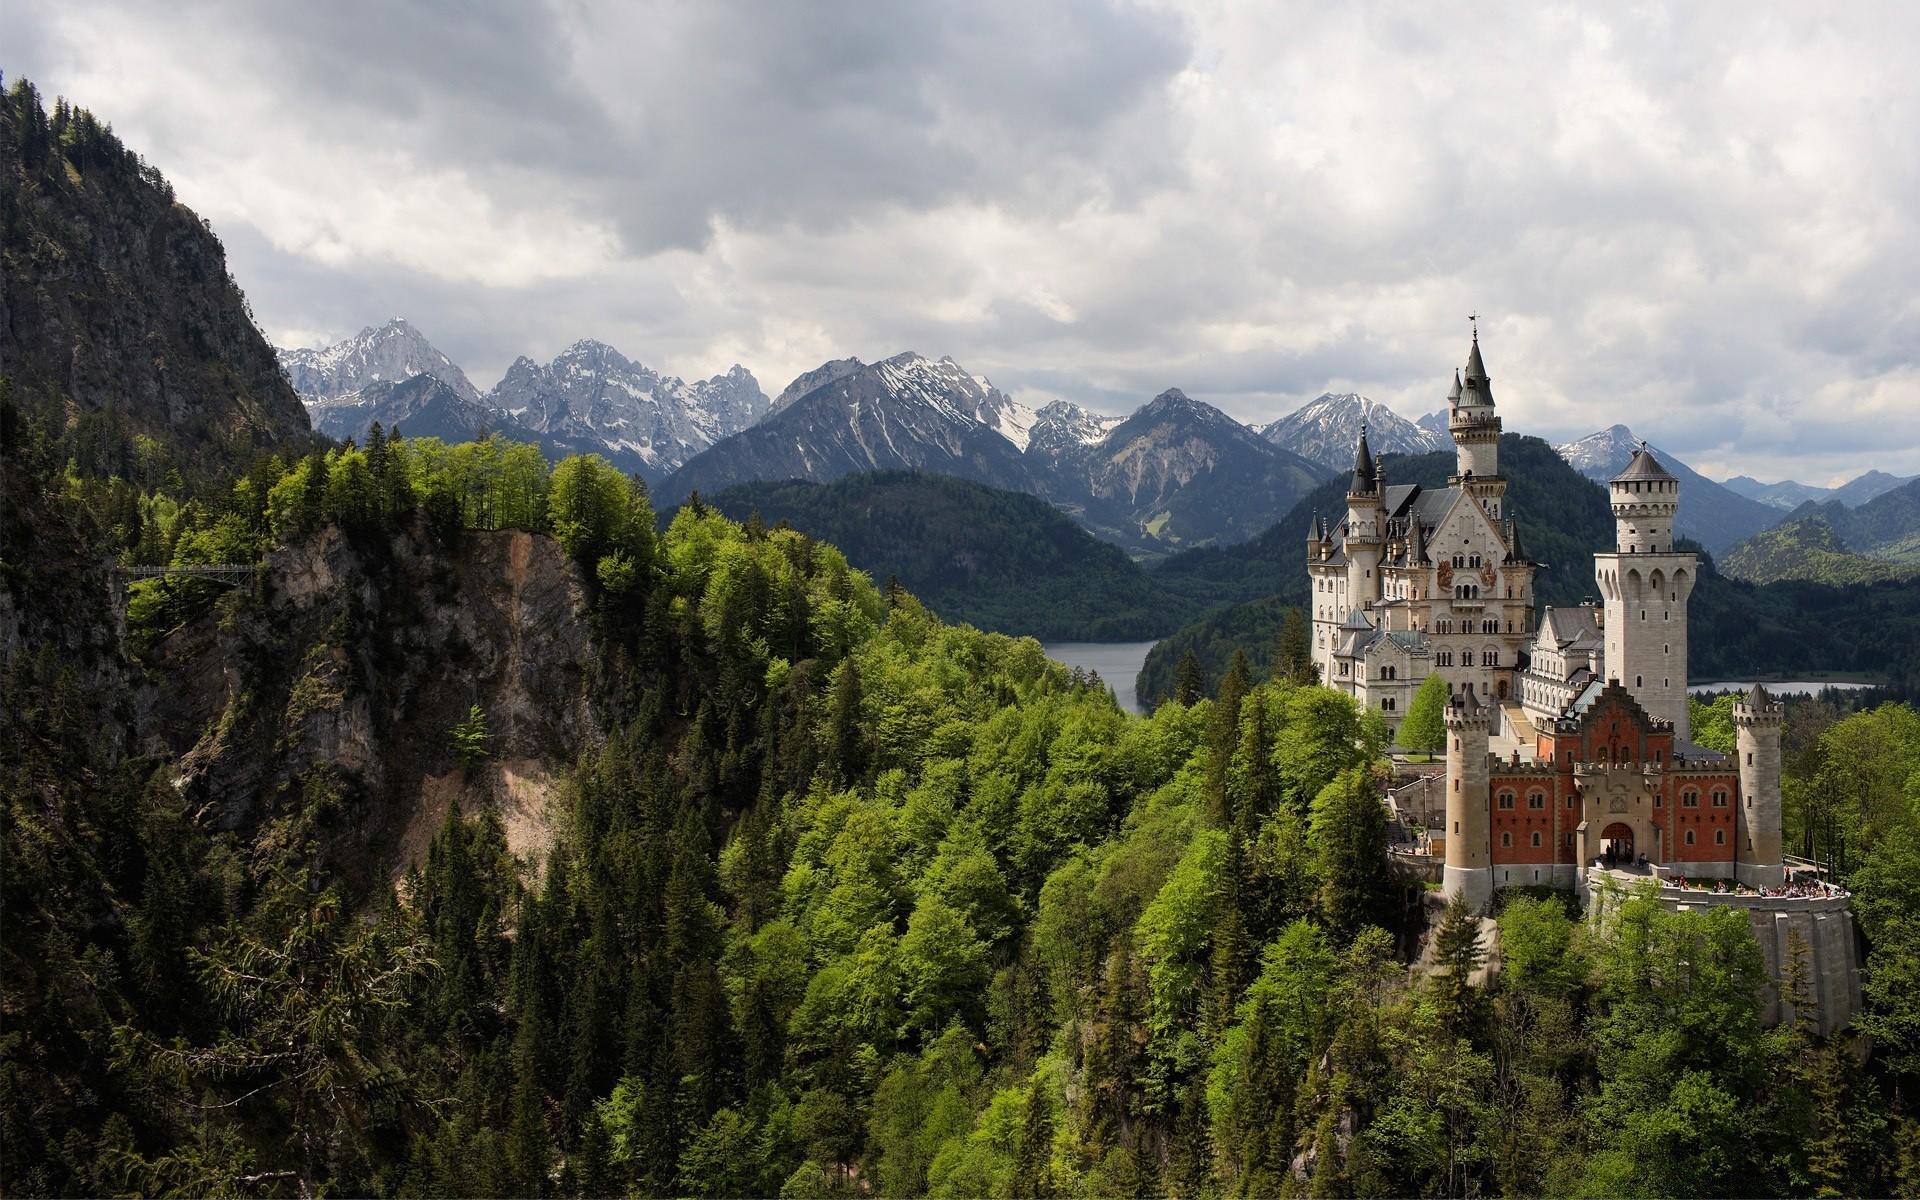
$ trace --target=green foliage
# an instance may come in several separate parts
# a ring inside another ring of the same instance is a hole
[[[1050,640],[1125,641],[1155,638],[1196,617],[1210,602],[1172,594],[1117,547],[1096,538],[1043,499],[950,477],[907,471],[882,471],[849,476],[827,485],[798,481],[740,484],[708,498],[708,503],[738,521],[757,513],[767,522],[788,525],[839,547],[853,564],[876,578],[898,577],[921,602],[948,621],[969,623],[983,629]]]
[[[1381,730],[1341,694],[1226,663],[1218,692],[1133,718],[1022,640],[941,623],[900,586],[882,592],[829,545],[689,505],[647,545],[577,541],[604,583],[593,627],[609,717],[554,791],[551,844],[536,861],[511,854],[502,815],[450,805],[422,859],[398,886],[332,875],[297,831],[247,841],[198,826],[171,759],[135,760],[98,732],[124,726],[117,693],[51,648],[17,656],[0,679],[0,896],[8,1053],[0,1061],[0,1174],[8,1191],[116,1193],[891,1195],[1405,1194],[1899,1191],[1898,1139],[1912,1136],[1920,882],[1912,710],[1888,707],[1792,733],[1792,821],[1845,831],[1869,958],[1876,1055],[1866,1080],[1851,1079],[1836,1043],[1759,1027],[1759,951],[1740,913],[1674,914],[1629,896],[1600,924],[1575,922],[1562,901],[1508,897],[1500,915],[1504,971],[1487,989],[1462,986],[1478,951],[1456,913],[1439,930],[1440,975],[1405,968],[1422,924],[1386,864]],[[85,539],[264,536],[270,514],[60,485],[27,514],[57,557],[28,567],[18,595],[85,613],[105,607]],[[418,507],[501,518],[538,488],[476,495],[457,482],[456,458],[382,436],[366,472],[406,473]],[[325,457],[288,461],[224,492],[304,501],[308,482],[355,471]],[[577,485],[641,511],[638,492],[593,465],[567,470]]]
[[[1449,697],[1446,680],[1438,674],[1430,674],[1422,683],[1409,705],[1407,715],[1399,729],[1398,742],[1407,750],[1431,755],[1445,746],[1444,712]]]
[[[491,737],[487,730],[486,716],[480,705],[474,704],[467,715],[454,725],[450,733],[454,755],[464,769],[470,771],[481,764],[489,755],[487,744]]]
[[[1912,580],[1920,571],[1852,553],[1828,522],[1817,516],[1787,522],[1754,535],[1720,556],[1717,565],[1727,576],[1761,585],[1787,579],[1807,580],[1840,586],[1886,580]]]

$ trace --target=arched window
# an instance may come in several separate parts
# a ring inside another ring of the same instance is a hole
[[[1503,848],[1510,848],[1512,844],[1512,833],[1503,831],[1501,835],[1501,844]]]
[[[1681,804],[1683,808],[1698,808],[1698,793],[1690,789],[1683,792],[1681,800]]]
[[[1722,790],[1716,790],[1712,795],[1712,806],[1718,808],[1723,808],[1728,806],[1728,797],[1726,792]]]
[[[1684,840],[1684,844],[1691,846],[1695,844],[1696,840],[1695,830],[1689,829],[1685,831]]]
[[[1540,810],[1545,808],[1545,797],[1543,793],[1536,791],[1529,794],[1528,799],[1528,808],[1534,810]]]
[[[1502,791],[1498,798],[1498,807],[1503,810],[1512,810],[1515,805],[1515,795],[1510,791]]]
[[[1715,845],[1725,845],[1725,829],[1715,830]]]
[[[1542,846],[1542,834],[1537,831],[1532,833],[1531,838],[1531,843],[1533,847],[1538,848]]]

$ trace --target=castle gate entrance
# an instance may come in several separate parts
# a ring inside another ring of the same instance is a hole
[[[1601,835],[1602,853],[1607,859],[1609,865],[1631,865],[1635,860],[1635,842],[1633,829],[1627,823],[1615,822],[1606,826]]]

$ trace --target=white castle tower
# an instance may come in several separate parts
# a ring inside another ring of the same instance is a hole
[[[1488,810],[1489,778],[1489,738],[1492,711],[1477,702],[1473,688],[1462,688],[1446,707],[1444,719],[1447,741],[1445,862],[1443,880],[1443,893],[1450,899],[1461,895],[1475,912],[1482,911],[1491,898],[1493,889]]]
[[[1641,445],[1624,471],[1609,482],[1610,503],[1616,522],[1616,552],[1595,555],[1596,580],[1604,600],[1605,667],[1609,678],[1619,680],[1651,716],[1672,723],[1678,740],[1690,740],[1687,682],[1688,645],[1687,624],[1688,600],[1697,575],[1697,555],[1674,551],[1673,522],[1679,500],[1677,480]]]
[[[1757,682],[1744,702],[1735,701],[1733,717],[1735,727],[1741,803],[1736,813],[1736,847],[1735,876],[1741,882],[1757,887],[1779,887],[1783,880],[1782,801],[1780,781],[1781,739],[1784,705],[1771,699]]]

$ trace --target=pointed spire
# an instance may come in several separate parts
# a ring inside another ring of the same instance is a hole
[[[1747,701],[1749,705],[1758,708],[1769,702],[1769,695],[1757,680],[1749,694]]]
[[[1478,381],[1485,382],[1488,378],[1475,332],[1466,366],[1465,375],[1468,382]]]
[[[1367,426],[1363,423],[1361,428],[1355,456],[1350,492],[1358,494],[1369,492],[1373,486],[1374,466],[1367,439]]]
[[[1521,543],[1517,522],[1509,518],[1507,522],[1507,538],[1509,546],[1509,552],[1508,557],[1510,561],[1521,562],[1526,561],[1526,555]]]
[[[1409,519],[1408,561],[1411,566],[1427,561],[1422,528],[1417,516]]]
[[[1457,407],[1462,396],[1463,388],[1460,371],[1457,367],[1449,395],[1449,401],[1450,407]]]

